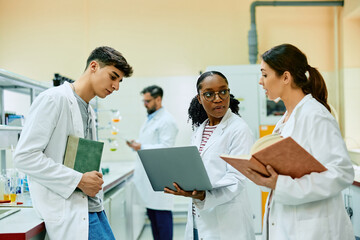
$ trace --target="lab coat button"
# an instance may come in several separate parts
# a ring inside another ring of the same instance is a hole
[[[272,225],[273,226],[276,224],[273,222]]]
[[[197,216],[200,217],[200,215]]]
[[[86,218],[83,218],[83,220],[86,220]]]

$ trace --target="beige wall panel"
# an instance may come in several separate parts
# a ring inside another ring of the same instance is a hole
[[[344,68],[359,68],[360,66],[360,32],[360,18],[358,19],[349,19],[345,18],[344,20],[343,33],[343,56],[345,56],[343,60],[343,64]]]
[[[84,58],[86,58],[88,53],[84,45],[85,40],[84,37],[84,5],[83,1],[72,1],[70,0],[58,1],[34,0],[30,1],[23,0],[11,1],[0,0],[0,67],[13,72],[41,81],[48,81],[52,79],[55,72],[59,72],[66,76],[73,78],[78,77],[85,66]]]
[[[127,1],[110,0],[102,2],[92,0],[74,1],[67,0],[63,1],[27,0],[11,1],[0,0],[0,63],[3,68],[42,81],[48,80],[55,71],[72,78],[77,78],[83,70],[84,60],[92,49],[100,45],[110,45],[120,50],[135,68],[135,76],[160,76],[193,75],[211,65],[223,65],[248,64],[248,31],[250,27],[250,1],[242,1],[230,0],[225,2],[217,1],[171,1],[161,0],[147,1],[143,0]],[[333,12],[331,7],[257,7],[257,16],[260,53],[279,43],[289,42],[297,45],[307,54],[312,64],[327,72],[333,68]]]
[[[176,76],[195,76],[209,65],[227,65],[248,64],[248,32],[250,28],[250,0],[204,1],[132,0],[133,1],[117,0],[96,1],[92,0],[69,0],[57,1],[35,0],[18,0],[14,1],[0,0],[0,67],[19,74],[41,81],[50,81],[53,77],[53,73],[58,72],[70,78],[77,79],[84,69],[87,56],[92,49],[101,45],[110,45],[123,53],[135,70],[134,78],[127,81],[140,81],[135,84],[124,81],[123,86],[129,84],[129,93],[134,91],[138,94],[139,89],[148,84],[147,78],[151,78],[171,76],[169,86],[176,88],[178,84]],[[311,65],[326,73],[324,77],[328,85],[331,104],[335,93],[334,56],[334,14],[333,7],[257,7],[256,12],[259,54],[276,45],[287,42],[295,45],[305,52]],[[342,31],[341,42],[341,55],[345,68],[359,68],[360,64],[358,39],[360,35],[360,27],[355,8],[345,20],[339,22]],[[355,79],[357,75],[345,74],[343,79],[349,83],[348,78]],[[352,4],[357,8],[357,0],[346,0]],[[348,101],[354,96],[345,91]],[[119,96],[128,94],[128,92],[120,92]]]
[[[356,148],[360,149],[360,106],[359,108],[360,101],[360,97],[359,93],[360,87],[360,68],[354,68],[350,69],[343,69],[344,81],[344,88],[345,94],[344,99],[345,131],[345,138],[348,148]]]
[[[317,68],[322,71],[330,71],[334,69],[334,28],[333,24],[334,18],[334,14],[333,7],[259,7],[257,11],[258,39],[259,37],[259,55],[273,46],[284,43],[289,43],[295,45],[306,54],[310,65]]]
[[[102,44],[109,44],[122,50],[133,64],[135,68],[135,76],[160,76],[196,74],[210,65],[231,64],[243,64],[248,63],[247,42],[247,32],[250,22],[248,1],[227,1],[227,5],[220,1],[174,1],[156,0],[154,1],[109,1],[113,5],[112,9],[104,5],[98,5],[96,1],[90,1],[89,8],[89,22],[90,28],[89,37],[92,47]]]

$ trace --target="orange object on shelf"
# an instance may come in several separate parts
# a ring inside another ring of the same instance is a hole
[[[113,122],[119,122],[120,121],[119,117],[118,119],[112,119]]]
[[[272,134],[273,131],[276,125],[260,125],[259,128],[259,132],[260,138],[265,136],[268,135]],[[262,223],[263,221],[263,220],[265,212],[266,202],[269,192],[261,192],[262,211]]]
[[[260,125],[259,128],[259,132],[260,138],[264,136],[272,134],[273,131],[275,127],[275,125]]]
[[[5,201],[10,200],[10,194],[4,194],[4,199]]]
[[[266,201],[269,194],[269,192],[263,192],[262,190],[261,194],[262,210],[262,222],[263,224],[263,220],[265,212]]]
[[[10,197],[11,202],[15,202],[16,200],[16,196],[18,196],[14,193],[12,193],[11,192]]]

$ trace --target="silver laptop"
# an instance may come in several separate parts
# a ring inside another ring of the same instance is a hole
[[[185,147],[176,147],[152,149],[139,150],[138,154],[140,158],[154,191],[164,191],[164,187],[167,187],[171,189],[176,190],[172,183],[175,182],[185,191],[202,190],[211,190],[212,186],[209,179],[198,150],[195,146],[187,146]]]

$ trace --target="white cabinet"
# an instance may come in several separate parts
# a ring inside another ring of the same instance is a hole
[[[110,208],[110,203],[111,199],[110,198],[106,198],[108,199],[105,199],[103,203],[104,209],[105,212],[108,219],[109,223],[111,223],[111,219]]]
[[[116,239],[129,239],[127,238],[126,219],[126,203],[125,188],[122,188],[118,190],[110,197],[110,224]]]
[[[360,240],[360,190],[360,186],[352,185],[350,187],[346,189],[342,192],[344,199],[345,206],[348,212],[348,215],[350,212],[351,220],[356,238],[356,240]]]
[[[352,220],[351,218],[353,224],[355,236],[360,239],[360,186],[358,186],[352,185],[350,188],[352,196],[352,203],[353,215]]]
[[[132,240],[138,239],[142,231],[145,224],[146,214],[146,208],[139,195],[137,190],[136,189],[134,184],[133,181],[129,181],[126,187],[127,203],[127,216],[129,216],[128,227],[131,231],[131,236],[127,239],[134,239]]]
[[[116,187],[105,193],[104,203],[104,208],[114,235],[116,239],[133,240],[137,239],[140,235],[145,223],[145,207],[142,202],[138,202],[138,198],[137,193],[134,189],[131,179],[127,179],[127,180],[121,183]]]
[[[122,184],[105,194],[104,203],[103,201],[104,209],[106,214],[114,235],[116,239],[128,239],[129,232],[127,231],[126,222],[127,221],[126,214],[126,204],[125,185]]]

